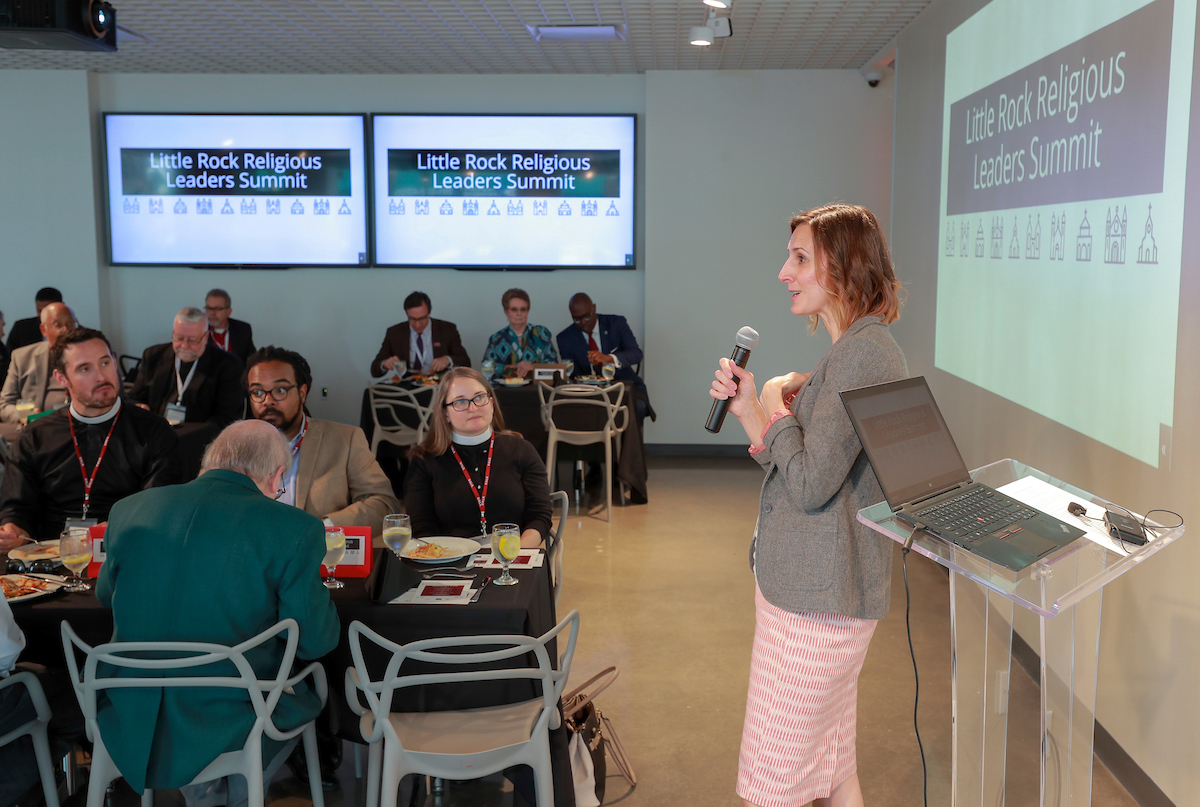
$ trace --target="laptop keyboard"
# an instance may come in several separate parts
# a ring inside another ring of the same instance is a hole
[[[979,487],[927,508],[915,511],[915,515],[944,534],[969,542],[973,542],[987,535],[999,532],[1002,538],[1006,528],[1022,520],[1033,517],[1038,513],[1023,504],[991,489]]]

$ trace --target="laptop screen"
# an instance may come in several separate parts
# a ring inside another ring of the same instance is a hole
[[[956,484],[970,481],[969,473],[923,376],[841,392],[844,404],[872,465],[889,504],[894,510],[916,499],[928,497]]]

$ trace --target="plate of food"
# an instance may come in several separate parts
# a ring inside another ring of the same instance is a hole
[[[64,578],[56,575],[26,574],[5,574],[0,576],[0,587],[3,591],[5,599],[10,603],[19,602],[45,596],[55,592],[65,584]]]
[[[530,383],[529,379],[513,377],[505,377],[501,379],[501,383],[505,386],[523,386]]]
[[[22,545],[9,550],[8,558],[26,563],[38,561],[49,560],[56,562],[60,562],[59,539],[54,539]]]
[[[438,384],[440,376],[436,374],[413,374],[408,377],[411,382],[419,386],[435,386]]]
[[[412,540],[399,552],[400,556],[420,563],[431,563],[438,564],[456,561],[471,555],[480,550],[481,546],[477,540],[451,536],[435,536],[424,539],[424,543],[420,540]]]

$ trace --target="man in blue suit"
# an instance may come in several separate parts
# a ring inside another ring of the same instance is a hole
[[[338,645],[339,618],[319,577],[319,564],[325,553],[324,526],[319,518],[273,499],[291,462],[291,452],[281,434],[266,421],[248,420],[227,427],[206,450],[201,476],[188,484],[151,489],[123,499],[112,509],[107,534],[107,555],[95,590],[101,605],[114,611],[113,641],[188,641],[235,645],[292,616],[299,624],[298,658],[318,659]],[[183,787],[223,751],[241,747],[256,717],[243,691],[199,688],[175,690],[112,690],[99,708],[98,720],[111,756],[134,790]],[[305,681],[280,700],[273,719],[283,731],[315,718],[320,709],[319,699]],[[187,804],[244,804],[248,797],[244,778],[237,776],[184,788]],[[273,641],[248,658],[260,678],[275,674],[283,642]],[[264,738],[265,783],[285,757],[281,744]]]
[[[639,421],[643,420],[650,410],[645,383],[632,367],[643,360],[643,353],[625,318],[619,315],[596,314],[596,306],[587,294],[579,292],[570,299],[569,310],[574,324],[556,335],[561,361],[573,362],[575,375],[599,374],[602,365],[615,365],[614,381],[624,381],[630,388]]]

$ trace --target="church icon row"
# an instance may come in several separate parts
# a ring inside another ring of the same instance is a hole
[[[390,198],[388,206],[388,215],[405,215],[411,206],[413,215],[431,215],[430,200],[426,198],[411,199],[408,205],[403,198]],[[570,202],[563,200],[555,206],[551,206],[548,199],[535,200],[531,204],[530,212],[535,216],[547,216],[552,209],[558,216],[572,216],[574,209]],[[523,216],[526,212],[526,205],[522,199],[508,199],[504,208],[504,216]],[[582,199],[579,205],[579,215],[587,217],[600,216],[598,200]],[[480,216],[479,199],[462,199],[460,213],[464,216]],[[455,206],[448,200],[443,200],[439,206],[435,204],[434,208],[439,216],[455,215]],[[502,212],[497,200],[493,199],[485,214],[489,216],[501,216]],[[602,215],[612,217],[621,215],[613,200]]]
[[[1041,213],[1029,213],[1022,234],[1018,215],[1013,217],[1010,234],[1006,239],[1007,216],[991,215],[989,231],[985,236],[985,219],[981,216],[972,235],[971,218],[947,222],[944,257],[1040,260],[1043,256],[1043,238]],[[1111,209],[1107,208],[1102,250],[1097,257],[1107,264],[1127,264],[1127,246],[1128,240],[1127,209],[1115,204]],[[1050,214],[1048,251],[1045,256],[1050,260],[1065,261],[1068,253],[1067,216],[1066,210]],[[1086,208],[1072,240],[1074,261],[1091,263],[1099,238],[1093,235]],[[1155,237],[1152,206],[1148,205],[1143,234],[1136,251],[1136,264],[1158,264],[1158,250]]]

